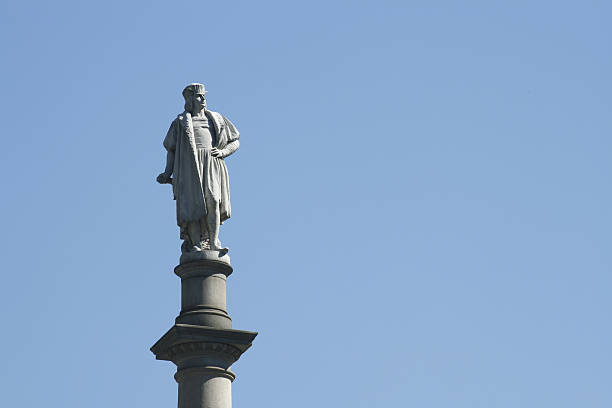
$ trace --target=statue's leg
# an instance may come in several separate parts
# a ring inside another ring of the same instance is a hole
[[[199,219],[198,221],[190,222],[188,224],[188,232],[189,238],[191,242],[191,251],[197,251],[201,250],[200,245],[200,239],[201,235],[200,224]]]
[[[220,204],[218,199],[212,199],[207,200],[207,220],[209,236],[210,244],[211,249],[221,249],[221,244],[219,240],[220,214]]]
[[[201,243],[202,249],[210,249],[210,238],[208,230],[207,219],[206,217],[201,217],[200,221]]]

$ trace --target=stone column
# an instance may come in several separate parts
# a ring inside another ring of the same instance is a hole
[[[181,311],[176,320],[176,324],[189,324],[231,329],[232,325],[231,319],[226,309],[226,284],[227,278],[232,272],[231,266],[223,262],[208,260],[202,260],[179,265],[175,269],[175,274],[181,278]]]
[[[195,406],[202,407],[231,408],[231,383],[235,377],[231,372],[212,367],[208,368],[191,368],[180,370],[175,374],[175,378],[179,385],[179,389],[178,408],[190,408]]]
[[[257,333],[232,329],[231,319],[226,309],[226,279],[233,272],[226,254],[220,256],[219,251],[202,251],[195,260],[182,260],[181,264],[175,268],[175,274],[181,278],[181,311],[175,321],[175,325],[151,348],[157,359],[171,361],[178,367],[175,376],[178,386],[178,408],[231,408],[231,384],[236,376],[228,369],[251,345]]]

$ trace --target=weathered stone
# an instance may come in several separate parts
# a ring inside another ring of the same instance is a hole
[[[196,261],[205,260],[217,261],[223,263],[230,264],[230,258],[227,250],[212,250],[204,249],[200,251],[187,252],[182,253],[180,260],[180,264],[183,264]]]
[[[230,265],[220,261],[206,260],[200,260],[180,265],[175,268],[175,274],[181,278],[181,311],[175,322],[181,323],[230,329],[232,327],[231,319],[226,310],[226,279],[233,272]]]
[[[231,384],[236,376],[228,369],[251,345],[257,333],[232,329],[232,321],[227,311],[226,298],[226,281],[233,271],[227,249],[221,247],[218,237],[219,224],[230,217],[229,184],[224,158],[233,153],[239,146],[239,133],[231,122],[216,112],[207,111],[204,86],[200,84],[191,84],[182,92],[185,99],[185,110],[172,124],[164,142],[168,151],[166,169],[156,180],[161,184],[171,183],[177,206],[177,220],[183,241],[180,263],[173,272],[181,279],[181,309],[174,325],[151,348],[157,359],[171,361],[178,367],[174,378],[178,384],[178,408],[231,408]]]
[[[206,109],[206,91],[203,84],[194,83],[187,86],[183,91],[185,102],[185,110],[172,123],[163,143],[167,151],[166,167],[164,172],[158,175],[157,181],[162,184],[172,184],[174,198],[177,203],[177,223],[180,228],[180,237],[185,240],[182,249],[183,253],[190,252],[198,252],[203,249],[228,250],[222,247],[219,238],[219,228],[221,223],[230,218],[231,210],[228,174],[224,159],[234,153],[239,147],[239,132],[231,122],[220,114]]]

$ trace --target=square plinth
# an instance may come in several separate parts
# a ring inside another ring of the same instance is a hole
[[[220,329],[207,326],[203,326],[184,324],[175,324],[172,328],[159,339],[150,349],[155,355],[157,360],[172,360],[172,355],[178,347],[190,345],[209,345],[213,348],[217,346],[229,346],[234,352],[236,359],[250,347],[254,339],[259,333],[232,329]]]

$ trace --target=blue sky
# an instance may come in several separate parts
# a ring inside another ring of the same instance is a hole
[[[179,280],[171,271],[178,261],[180,243],[169,187],[154,183],[166,160],[161,142],[172,119],[182,110],[181,88],[193,81],[207,84],[209,108],[228,116],[241,131],[241,149],[227,161],[231,179],[232,217],[222,228],[221,238],[229,247],[235,271],[228,281],[228,307],[236,328],[261,332],[252,347],[235,365],[234,407],[337,406],[368,407],[608,407],[612,405],[610,312],[612,203],[611,189],[612,71],[610,4],[602,1],[290,2],[22,2],[0,4],[2,59],[0,70],[4,189],[0,204],[3,283],[0,287],[3,358],[0,405],[34,407],[176,406],[173,364],[155,361],[148,348],[170,327],[179,310]]]

